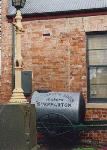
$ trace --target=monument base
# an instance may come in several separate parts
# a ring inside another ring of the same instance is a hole
[[[1,104],[0,107],[0,150],[30,150],[34,147],[35,147],[37,143],[36,136],[36,125],[35,106],[32,104]]]

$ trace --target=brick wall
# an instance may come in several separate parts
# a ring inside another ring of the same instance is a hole
[[[107,147],[107,130],[102,130],[104,131],[98,130],[98,131],[91,130],[87,132],[82,132],[81,135],[82,139],[81,137],[82,140],[80,140],[84,143],[90,144],[90,145],[94,146],[98,147],[96,146],[101,146],[100,148],[104,146],[105,144]],[[91,109],[93,108],[89,108],[88,110],[87,108],[86,116],[86,120],[107,120],[107,109],[95,108]]]
[[[23,22],[25,32],[22,37],[23,39],[22,48],[22,52],[24,60],[24,68],[25,70],[29,70],[29,69],[33,71],[33,90],[40,89],[50,89],[54,91],[81,91],[84,95],[87,100],[87,72],[86,65],[87,67],[86,60],[86,37],[85,33],[87,32],[94,31],[105,31],[107,28],[107,16],[91,16],[93,17],[89,17],[67,18],[56,19],[42,20],[32,20]],[[45,34],[47,34],[50,36],[45,36]]]
[[[22,45],[22,52],[24,60],[24,64],[25,70],[29,70],[29,69],[33,71],[33,88],[34,90],[39,89],[50,89],[54,91],[82,91],[86,97],[86,60],[85,53],[86,55],[85,40],[85,34],[82,23],[82,18],[76,19],[77,18],[73,18],[71,19],[64,19],[40,20],[27,21],[23,23],[25,31],[25,32],[22,38],[24,39]],[[80,24],[80,26],[78,25],[75,29],[76,21],[78,20],[80,21],[76,24]],[[50,34],[50,36],[44,36],[45,34],[46,33]],[[26,54],[25,52],[26,49]]]
[[[24,66],[24,70],[31,70],[33,73],[33,81],[32,86],[34,91],[38,89],[49,89],[53,91],[65,91],[78,92],[82,92],[87,102],[87,72],[86,65],[87,67],[86,60],[86,37],[85,32],[94,31],[103,31],[107,30],[107,16],[100,16],[81,17],[73,18],[67,18],[43,20],[27,20],[29,21],[23,20],[23,24],[25,31],[22,35],[22,53]],[[3,0],[2,3],[2,27],[1,25],[2,33],[1,47],[2,51],[2,72],[0,80],[0,102],[8,102],[10,98],[12,89],[12,48],[13,50],[12,43],[12,25],[8,21],[6,17],[7,11],[7,4],[6,6],[8,0]],[[87,109],[86,118],[89,119],[107,119],[107,109]],[[103,132],[98,132],[94,135],[98,135],[96,137],[103,141],[107,142],[107,138],[104,137],[107,136],[107,132],[101,133]],[[88,137],[92,135],[93,134],[88,134]]]
[[[92,31],[103,31],[107,30],[107,16],[93,16],[91,17],[69,18],[58,19],[44,20],[32,20],[23,22],[25,32],[23,35],[22,52],[24,60],[24,64],[25,70],[29,70],[29,69],[33,71],[33,90],[40,89],[50,89],[53,91],[63,91],[82,92],[87,102],[87,72],[86,65],[87,67],[86,60],[86,37],[85,33]],[[98,142],[103,142],[107,143],[107,131],[100,131],[98,132],[87,132],[82,134],[84,141],[88,140]],[[86,119],[91,120],[101,119],[99,120],[107,119],[107,109],[102,109],[95,108],[91,109],[87,109],[86,115]],[[46,34],[51,36],[43,36]]]
[[[1,22],[1,3],[2,1],[0,0],[0,52],[1,52],[1,24],[3,23]],[[0,61],[0,74],[1,74],[1,61]],[[0,86],[1,86],[1,82],[0,82]],[[0,94],[1,94],[1,90],[0,90]],[[0,58],[1,58],[1,55]],[[1,59],[0,59],[1,60]]]
[[[1,20],[1,32],[2,30],[1,39],[1,51],[2,53],[1,60],[2,58],[1,62],[2,60],[1,66],[2,64],[2,69],[0,79],[0,101],[1,103],[5,103],[5,102],[9,101],[11,93],[11,89],[12,85],[11,87],[12,82],[11,84],[12,74],[12,68],[11,70],[12,66],[12,27],[10,23],[8,23],[8,20],[6,16],[7,15],[8,5],[7,7],[8,0],[2,0]]]

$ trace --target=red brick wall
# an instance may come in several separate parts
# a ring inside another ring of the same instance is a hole
[[[23,40],[22,47],[24,62],[24,70],[32,70],[33,74],[33,90],[40,89],[50,89],[53,91],[62,91],[81,92],[83,93],[86,100],[87,100],[87,80],[86,47],[86,32],[93,31],[102,31],[107,29],[107,21],[106,16],[93,16],[95,17],[65,18],[60,19],[40,20],[32,20],[23,22],[25,32],[23,35]],[[98,109],[92,108],[94,109],[87,109],[86,115],[86,119],[96,120],[97,119],[107,119],[107,109]],[[107,131],[102,132],[101,131],[93,133],[93,132],[83,134],[84,139],[100,142],[102,141],[106,143],[107,141]],[[50,33],[50,36],[42,36],[46,33]]]
[[[79,92],[81,91],[84,95],[87,100],[87,72],[86,65],[87,67],[86,60],[86,37],[85,32],[94,31],[102,31],[107,29],[107,21],[106,16],[76,17],[78,18],[67,18],[43,20],[37,20],[23,21],[23,24],[25,31],[22,35],[22,53],[24,65],[24,70],[31,70],[33,73],[33,90],[42,89],[49,89],[55,91],[66,91]],[[11,72],[12,64],[12,25],[8,21],[6,17],[7,13],[7,0],[2,1],[2,61],[2,69],[1,82],[3,99],[8,100],[10,96],[11,86],[11,78],[12,70]],[[50,36],[44,36],[42,35],[49,32]],[[9,86],[5,85],[9,83]]]
[[[90,142],[90,145],[95,146],[99,146],[104,147],[105,144],[107,144],[107,130],[103,130],[103,131],[100,130],[96,131],[92,130],[87,132],[82,132],[81,135],[82,139],[81,137],[82,140],[81,140],[84,144],[84,142],[89,144]],[[86,120],[107,120],[107,109],[95,108],[91,109],[93,108],[89,108],[88,110],[87,108],[86,116]]]
[[[3,23],[1,22],[1,13],[0,13],[0,74],[1,74],[1,24]],[[1,3],[0,3],[0,12],[1,12]],[[1,1],[0,1],[1,2]]]
[[[12,27],[10,23],[8,23],[8,20],[6,16],[7,14],[7,10],[8,8],[6,4],[7,4],[8,0],[3,0],[2,3],[2,9],[1,14],[2,12],[1,18],[2,16],[1,24],[2,22],[1,27],[1,32],[2,30],[1,39],[2,37],[1,41],[2,59],[2,70],[0,78],[0,101],[1,103],[5,103],[5,102],[9,101],[11,93],[11,86],[12,72],[11,67],[12,69]]]
[[[25,32],[23,35],[22,51],[23,51],[24,64],[25,70],[32,70],[33,74],[33,90],[40,89],[50,89],[54,91],[78,91],[83,93],[86,99],[87,99],[87,72],[86,65],[87,67],[86,60],[86,37],[85,33],[91,31],[103,31],[107,29],[107,21],[106,16],[94,16],[90,17],[67,18],[43,20],[32,20],[23,22]],[[42,35],[49,32],[50,36],[44,36]],[[25,52],[26,48],[27,50],[25,54]]]
[[[102,120],[107,120],[107,109],[102,108],[104,109],[98,108],[95,109],[89,108],[87,112],[86,111],[86,116],[87,120],[91,120],[89,119],[92,118],[95,120],[99,120],[97,119]]]
[[[74,24],[73,24],[72,23],[72,19],[53,19],[51,20],[39,20],[27,21],[23,23],[25,31],[23,38],[22,49],[23,53],[24,63],[25,70],[29,69],[33,71],[33,88],[34,90],[39,89],[50,89],[54,91],[82,91],[86,97],[86,59],[85,54],[86,56],[85,39],[85,32],[81,28],[80,30],[78,26],[73,29],[73,25],[74,26],[77,20],[73,19]],[[42,35],[49,32],[50,36],[44,36]],[[80,24],[81,22],[81,17],[80,19]]]
[[[78,92],[82,92],[87,102],[87,72],[86,65],[87,67],[86,60],[86,37],[85,32],[94,31],[102,31],[107,30],[107,15],[103,16],[95,16],[85,17],[53,19],[45,20],[35,20],[23,21],[23,24],[25,31],[22,35],[22,53],[24,65],[24,70],[31,70],[33,73],[33,84],[32,82],[33,91],[39,89],[49,89],[53,91],[65,91]],[[2,41],[1,45],[2,49],[2,72],[0,80],[0,102],[8,102],[10,98],[11,94],[12,84],[12,25],[8,21],[6,17],[7,11],[7,4],[6,6],[8,0],[3,0],[2,3]],[[107,109],[87,109],[86,118],[89,119],[107,119]],[[107,143],[107,138],[104,137],[107,135],[104,131],[103,137],[101,132],[101,134],[97,133],[97,138],[105,140]],[[49,32],[50,36],[44,36],[42,35]],[[100,134],[101,136],[102,138],[100,138]]]

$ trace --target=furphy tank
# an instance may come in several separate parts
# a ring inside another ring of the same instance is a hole
[[[70,123],[74,123],[78,124],[84,121],[85,111],[85,103],[83,97],[80,93],[62,92],[55,92],[41,93],[35,92],[32,94],[31,103],[35,105],[37,113],[37,122],[39,119],[39,121],[43,119],[44,118],[48,118],[45,120],[49,121],[51,121],[50,120],[54,122],[55,121],[59,122],[65,120],[63,119],[64,117],[66,121],[67,119]],[[58,117],[59,116],[61,117]]]

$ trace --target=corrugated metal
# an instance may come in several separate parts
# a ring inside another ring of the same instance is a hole
[[[22,10],[22,13],[25,14],[40,13],[53,12],[70,11],[82,10],[89,9],[107,8],[107,0],[27,0],[25,6]],[[9,9],[8,11],[9,15],[13,15],[15,12],[14,6],[13,8],[11,5],[11,0],[9,0]]]

